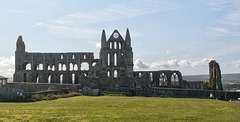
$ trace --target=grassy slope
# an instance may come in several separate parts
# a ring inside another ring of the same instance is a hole
[[[77,97],[67,98],[54,100],[50,101],[44,101],[29,103],[0,103],[0,120],[5,121],[72,121],[77,121],[81,120],[88,121],[112,121],[116,120],[123,121],[145,121],[160,121],[158,120],[167,121],[180,120],[184,121],[188,120],[189,121],[240,121],[240,104],[237,104],[223,101],[200,99],[193,99],[171,98],[158,98],[150,97],[152,98],[140,97],[115,97],[111,96],[95,97],[79,96]]]

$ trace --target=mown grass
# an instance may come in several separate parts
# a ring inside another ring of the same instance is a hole
[[[87,96],[79,96],[75,97],[67,98],[62,98],[54,100],[48,101],[43,101],[27,103],[0,103],[0,120],[3,121],[70,121],[227,121],[236,122],[240,120],[240,104],[233,103],[224,101],[201,99],[172,98],[141,97],[134,97],[112,96],[91,97]]]

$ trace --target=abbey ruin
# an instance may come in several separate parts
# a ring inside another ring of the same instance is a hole
[[[21,99],[43,91],[47,92],[60,92],[71,91],[83,93],[85,95],[100,95],[106,93],[113,93],[134,96],[150,96],[173,97],[209,98],[211,93],[215,98],[225,100],[240,98],[240,94],[236,92],[224,91],[222,90],[221,77],[221,72],[219,64],[212,60],[209,64],[209,80],[205,81],[189,82],[183,79],[181,72],[176,70],[141,71],[133,71],[133,54],[129,30],[127,28],[125,38],[115,29],[108,39],[106,37],[105,30],[102,31],[101,40],[101,46],[99,58],[94,57],[94,53],[90,52],[43,53],[39,52],[40,53],[27,52],[22,36],[18,37],[16,45],[15,58],[15,65],[14,82],[5,84],[4,83],[0,84],[0,97],[6,101],[13,101],[17,99]]]
[[[26,52],[25,48],[25,44],[21,36],[18,37],[16,46],[15,59],[15,67],[14,82],[27,82],[38,83],[61,84],[79,84],[84,87],[106,89],[119,89],[123,90],[136,89],[144,89],[152,87],[184,88],[188,87],[187,82],[183,80],[182,75],[179,71],[171,70],[147,71],[133,71],[133,53],[131,43],[131,39],[130,34],[127,28],[125,39],[122,36],[116,29],[107,40],[106,35],[104,30],[102,31],[101,44],[100,55],[99,59],[94,57],[94,52],[81,52],[59,53],[36,53]]]

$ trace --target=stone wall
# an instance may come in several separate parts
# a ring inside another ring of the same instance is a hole
[[[67,90],[71,91],[78,92],[80,88],[79,85],[70,85],[52,84],[44,84],[26,83],[10,83],[3,85],[2,83],[0,86],[0,101],[14,101],[23,97],[24,97],[41,92],[52,91],[63,91]]]
[[[240,98],[240,92],[220,91],[222,90],[209,90],[191,89],[185,89],[167,88],[154,88],[147,92],[152,92],[153,94],[153,96],[157,96],[181,98],[201,98],[208,99],[210,98],[210,94],[213,94],[214,99],[223,100],[238,100],[236,99]]]

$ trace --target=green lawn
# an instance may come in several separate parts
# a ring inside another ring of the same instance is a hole
[[[109,96],[94,97],[82,96],[76,96],[78,97],[64,98],[58,99],[56,100],[27,103],[0,103],[0,121],[224,121],[235,122],[240,121],[240,104],[233,103],[224,101],[201,99],[166,98],[148,97],[131,97]]]

